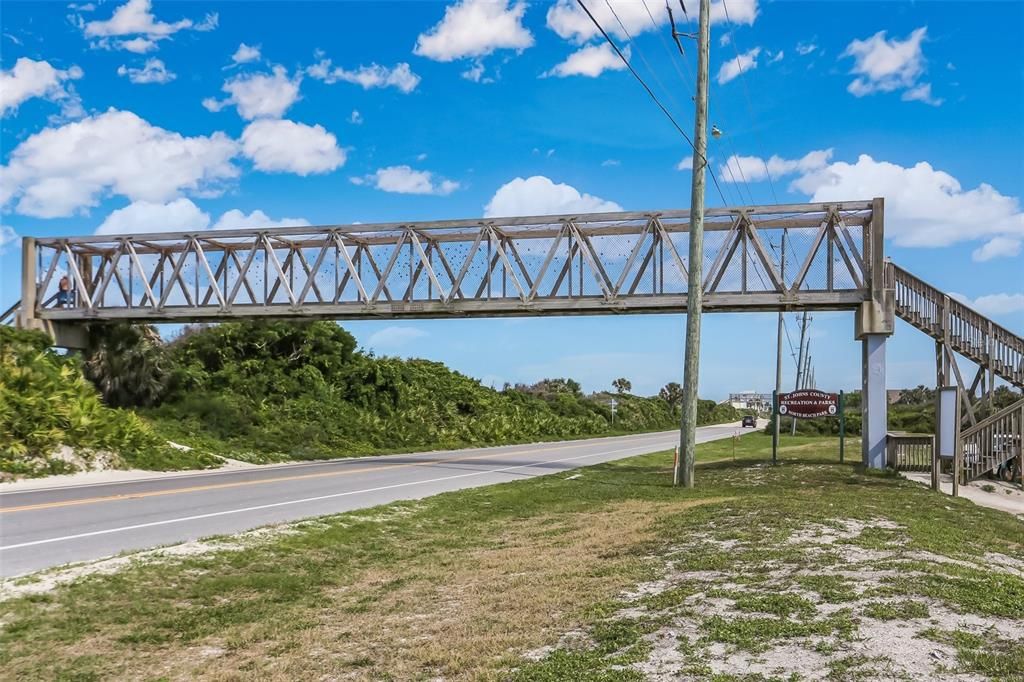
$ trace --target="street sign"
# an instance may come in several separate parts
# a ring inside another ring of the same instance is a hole
[[[839,413],[839,395],[831,393],[827,393],[812,389],[803,389],[793,392],[780,394],[778,410],[779,415],[802,419],[835,416]]]

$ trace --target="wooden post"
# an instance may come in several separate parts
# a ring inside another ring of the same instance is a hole
[[[936,445],[936,439],[934,433],[931,437],[931,451],[932,455],[931,460],[931,486],[932,490],[937,491],[940,489],[940,479],[939,462],[940,462]]]
[[[845,401],[845,396],[843,391],[840,391],[839,396],[839,402],[838,406],[840,418],[839,435],[840,444],[839,453],[839,459],[840,463],[844,463],[845,447],[845,431],[846,425],[844,405]]]
[[[31,237],[23,237],[21,258],[22,262],[21,283],[21,297],[20,310],[16,319],[18,326],[23,329],[31,329],[36,328],[37,288],[36,252],[35,239]]]
[[[772,447],[772,463],[773,465],[777,464],[777,453],[780,435],[779,424],[779,413],[778,409],[779,399],[779,391],[773,391],[772,411],[772,415],[775,426],[773,430]]]
[[[699,374],[700,336],[703,284],[703,244],[705,175],[707,163],[707,111],[710,28],[710,0],[701,0],[699,12],[697,73],[697,89],[695,99],[695,124],[690,219],[686,330],[680,449],[680,463],[675,472],[674,483],[689,488],[694,486],[695,442]]]

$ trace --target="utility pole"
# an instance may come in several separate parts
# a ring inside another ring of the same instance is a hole
[[[795,385],[795,390],[799,390],[802,386],[804,360],[805,352],[805,342],[808,320],[808,314],[806,310],[802,314],[801,326],[800,345],[797,366],[797,373]],[[794,417],[791,421],[791,435],[795,435],[796,429],[796,421]]]
[[[680,445],[680,453],[674,474],[674,484],[690,488],[694,486],[695,438],[697,412],[703,277],[702,273],[705,179],[707,152],[708,79],[710,30],[710,0],[700,0],[697,45],[697,88],[695,98],[695,124],[689,235],[687,307]]]
[[[777,357],[775,391],[776,396],[781,395],[782,383],[783,344],[784,322],[783,312],[780,310],[778,314],[777,329]],[[785,263],[787,230],[783,230],[780,263],[781,278],[783,283],[785,283]],[[773,413],[772,417],[774,424],[773,442],[777,445],[779,440],[780,432],[780,416],[775,413],[775,405],[773,404]],[[773,448],[773,463],[775,463],[776,448]]]

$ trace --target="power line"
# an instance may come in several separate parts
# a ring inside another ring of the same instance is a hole
[[[685,71],[681,69],[678,63],[678,58],[671,49],[646,1],[647,0],[641,0],[655,33],[657,34],[666,53],[668,60],[672,65],[687,91],[691,91],[695,89],[695,84],[687,75],[693,68],[688,58],[679,41],[678,36],[685,36],[688,34],[683,34],[676,31],[670,8],[666,1],[666,10],[669,16],[672,27],[672,35],[679,49],[679,53],[682,57],[685,64]],[[744,203],[742,194],[738,188],[738,184],[731,170],[732,169],[725,168],[733,178],[731,185],[733,186],[736,198],[735,205],[740,205]],[[670,89],[664,88],[670,93]],[[733,203],[731,200],[725,203]],[[748,186],[748,196],[750,195]]]
[[[647,14],[655,31],[658,35],[668,56],[668,60],[672,63],[684,84],[689,90],[694,89],[693,84],[685,77],[683,71],[678,67],[677,59],[669,46],[645,0],[641,0]],[[738,204],[744,204],[743,195],[731,165],[727,161],[724,167],[732,179],[731,183],[735,188],[734,190],[738,199]],[[736,168],[739,172],[741,180],[746,191],[748,200],[752,204],[756,203],[753,198],[752,193],[741,166],[737,161]],[[678,45],[677,35],[684,35],[677,32],[672,17],[671,9],[666,0],[666,10],[672,23],[672,34]],[[686,52],[680,47],[679,51],[685,64],[687,73],[693,69]],[[725,144],[729,146],[727,152],[732,158],[736,156],[727,140]],[[686,16],[685,6],[680,3],[684,11]]]
[[[739,70],[740,79],[744,90],[749,115],[750,115],[752,126],[752,130],[758,137],[758,147],[762,146],[761,141],[756,128],[756,117],[754,116],[752,102],[746,80],[744,71],[740,61],[740,52],[738,46],[738,42],[733,35],[730,42],[734,48],[736,56],[736,63]],[[779,204],[778,200],[769,168],[764,157],[762,155],[761,160],[764,166],[772,195],[776,204]],[[727,21],[734,27],[734,33],[737,26],[730,18],[726,0],[722,0],[722,4]]]
[[[642,86],[654,102],[665,115],[694,151],[694,155],[699,155],[701,161],[705,166],[710,174],[724,205],[728,205],[717,179],[705,155],[699,153],[693,141],[681,127],[672,115],[630,63],[619,48],[582,0],[575,0],[584,11],[633,76]]]

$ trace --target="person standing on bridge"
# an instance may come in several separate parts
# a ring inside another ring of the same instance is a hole
[[[64,274],[59,281],[56,301],[59,307],[68,307],[71,303],[71,291],[70,280],[68,276]]]

